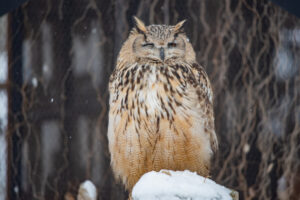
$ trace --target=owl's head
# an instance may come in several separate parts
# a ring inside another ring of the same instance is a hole
[[[138,61],[155,62],[168,62],[172,60],[176,61],[195,62],[195,53],[189,40],[183,30],[183,25],[185,20],[180,22],[173,26],[171,25],[151,25],[147,26],[138,18],[134,17],[136,25],[131,32],[129,37],[121,49],[119,58],[130,60],[134,62]]]

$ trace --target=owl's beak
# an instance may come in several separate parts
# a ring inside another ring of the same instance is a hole
[[[164,49],[162,46],[160,49],[160,57],[163,62],[165,57]]]

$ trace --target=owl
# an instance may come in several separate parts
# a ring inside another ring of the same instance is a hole
[[[129,37],[124,43],[118,56],[116,67],[110,77],[109,86],[110,97],[109,102],[109,116],[108,135],[109,149],[111,156],[111,164],[115,177],[123,182],[127,190],[131,191],[133,187],[142,175],[150,171],[158,171],[162,169],[175,170],[189,170],[203,176],[209,176],[211,158],[218,148],[218,143],[214,127],[213,94],[210,82],[204,68],[197,63],[193,48],[183,29],[184,20],[174,26],[166,25],[152,25],[146,26],[142,21],[135,17],[136,25],[131,31]]]

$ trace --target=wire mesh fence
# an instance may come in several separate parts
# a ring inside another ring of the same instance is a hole
[[[196,51],[198,62],[206,68],[214,89],[214,98],[215,122],[220,145],[220,150],[213,160],[212,178],[219,183],[239,191],[241,199],[300,199],[300,192],[300,60],[300,20],[268,1],[228,0],[222,1],[212,0],[202,1],[198,0],[178,1],[165,0],[159,1],[116,0],[112,1],[94,0],[50,0],[42,1],[32,0],[10,14],[8,20],[9,32],[7,40],[9,52],[8,103],[9,112],[7,138],[8,154],[9,158],[7,163],[8,173],[7,190],[9,199],[75,199],[79,184],[86,179],[90,179],[96,184],[99,194],[99,199],[126,199],[127,195],[121,186],[115,183],[109,164],[109,157],[106,134],[108,107],[108,78],[114,66],[118,52],[133,25],[132,15],[136,15],[144,20],[146,24],[174,24],[180,20],[187,19],[186,31]]]

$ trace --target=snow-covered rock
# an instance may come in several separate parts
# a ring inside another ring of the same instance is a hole
[[[95,186],[91,181],[87,180],[81,184],[78,192],[77,200],[96,200],[97,198],[97,190]]]
[[[237,192],[236,192],[216,183],[212,180],[198,175],[189,171],[180,171],[162,170],[159,172],[149,172],[143,175],[133,188],[132,195],[132,199],[135,200],[183,200],[181,199],[190,200],[237,200],[238,196]]]

